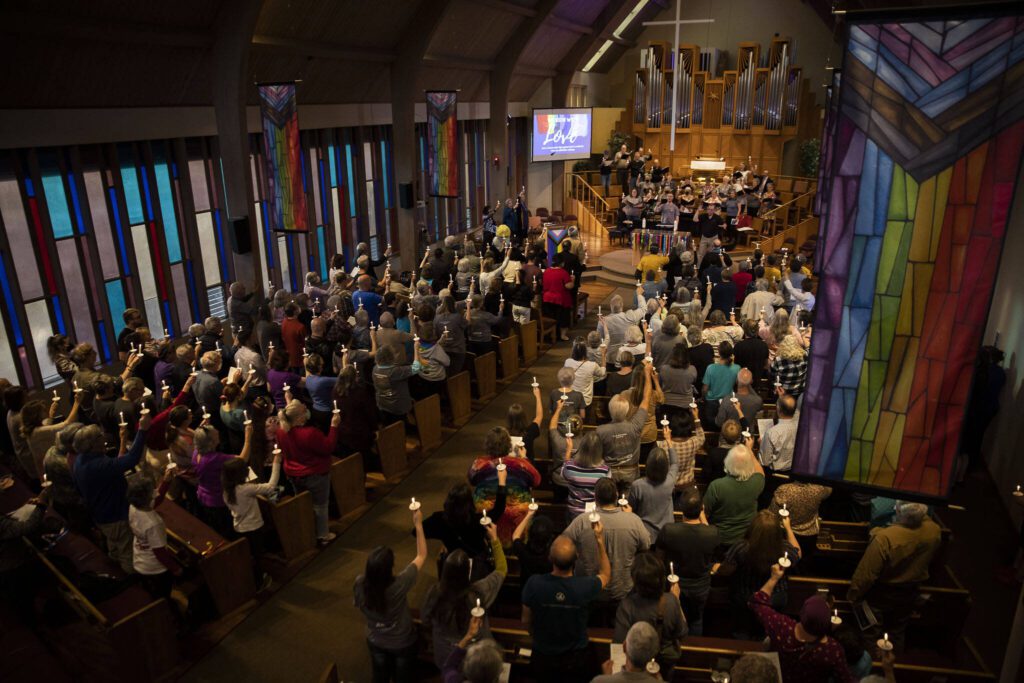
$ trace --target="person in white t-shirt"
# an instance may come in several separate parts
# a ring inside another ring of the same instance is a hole
[[[173,583],[173,576],[181,574],[182,568],[167,547],[167,535],[164,520],[154,509],[161,503],[171,482],[176,475],[176,467],[168,467],[158,488],[154,490],[154,481],[147,476],[140,475],[133,478],[127,487],[126,498],[129,504],[129,525],[133,535],[133,570],[142,577],[143,584],[155,599],[169,598]]]
[[[248,455],[250,451],[253,429],[251,424],[245,427],[245,440],[241,455],[226,462],[221,470],[221,479],[225,504],[231,512],[234,531],[249,540],[256,584],[262,591],[270,586],[272,578],[259,567],[259,559],[265,552],[264,531],[264,521],[256,496],[269,496],[277,489],[281,465],[281,450],[275,447],[270,480],[266,483],[260,483],[248,465]]]

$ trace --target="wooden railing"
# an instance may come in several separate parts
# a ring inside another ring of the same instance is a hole
[[[581,173],[571,173],[570,180],[569,195],[584,205],[596,218],[614,219],[614,210],[606,199],[599,192]]]

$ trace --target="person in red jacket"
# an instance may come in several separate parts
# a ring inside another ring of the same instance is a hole
[[[567,332],[570,326],[573,301],[572,292],[574,285],[573,276],[563,268],[563,253],[558,253],[553,256],[552,267],[544,271],[543,278],[543,314],[556,320],[556,330],[561,341],[569,341]]]
[[[304,404],[291,398],[289,393],[289,402],[278,414],[279,427],[275,435],[277,446],[281,448],[284,456],[284,470],[297,493],[309,490],[312,496],[318,542],[322,545],[331,542],[336,535],[329,531],[328,514],[330,487],[329,470],[336,445],[341,417],[340,413],[334,413],[327,435],[313,425],[309,424],[310,412]]]
[[[281,332],[282,342],[288,355],[288,366],[290,371],[300,375],[304,374],[303,367],[303,353],[305,346],[305,340],[308,335],[308,330],[299,318],[301,310],[298,304],[291,302],[284,309],[285,317],[281,324]]]

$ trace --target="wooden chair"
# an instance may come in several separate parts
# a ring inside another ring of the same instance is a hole
[[[283,498],[274,503],[260,496],[259,501],[264,520],[274,529],[285,560],[291,561],[313,552],[316,546],[315,521],[311,492],[305,491],[297,495]]]
[[[471,392],[470,387],[471,383],[470,374],[467,370],[447,378],[446,382],[451,424],[455,427],[461,427],[471,418]]]
[[[538,357],[538,328],[539,324],[536,319],[531,319],[530,321],[519,325],[518,335],[521,345],[521,353],[524,366],[530,366]]]
[[[332,490],[338,510],[339,516],[343,517],[359,509],[366,504],[365,472],[361,454],[356,453],[341,459],[333,457],[330,473]]]
[[[384,478],[389,481],[396,479],[408,469],[407,455],[405,441],[406,432],[404,423],[399,421],[378,430],[377,439],[377,447],[381,462]]]
[[[441,445],[442,441],[441,430],[441,401],[438,393],[415,402],[413,410],[421,452],[425,454]]]
[[[475,388],[475,399],[480,402],[488,401],[496,395],[496,354],[493,352],[489,352],[476,357],[473,361],[475,380],[474,384]]]
[[[520,370],[519,366],[518,349],[519,343],[517,335],[513,335],[505,339],[498,340],[499,362],[500,360],[501,374],[500,381],[504,384],[508,384],[518,375]]]
[[[557,342],[557,330],[556,321],[551,318],[544,317],[541,307],[536,309],[536,315],[539,328],[539,342],[541,346],[554,346]]]

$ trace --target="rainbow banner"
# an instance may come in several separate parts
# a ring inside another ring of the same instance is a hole
[[[430,186],[430,195],[441,197],[457,197],[459,193],[457,110],[457,93],[453,91],[426,91],[427,119],[427,141],[428,147],[427,164]]]
[[[302,177],[302,160],[297,111],[295,83],[258,85],[263,131],[264,156],[267,185],[268,223],[271,230],[304,232],[309,229],[308,215]]]
[[[990,306],[1024,143],[1024,17],[1020,12],[998,14],[979,9],[968,16],[954,13],[928,21],[853,19],[849,30],[837,106],[829,123],[823,226],[816,263],[821,269],[814,332],[793,467],[795,474],[928,498],[948,496],[952,483],[973,371]]]

